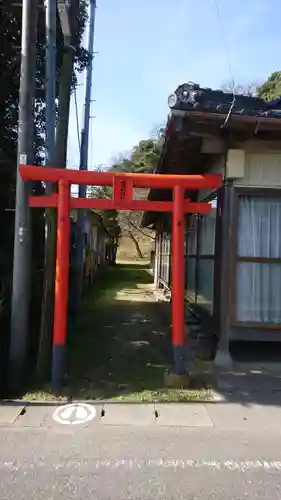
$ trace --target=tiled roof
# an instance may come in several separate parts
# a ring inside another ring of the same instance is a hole
[[[199,85],[192,82],[188,82],[179,86],[174,93],[169,96],[168,100],[168,104],[171,110],[185,111],[190,112],[198,112],[224,114],[228,114],[230,110],[232,115],[264,117],[281,118],[281,96],[269,102],[265,101],[262,98],[230,93],[219,90],[213,90],[210,88],[201,88]]]

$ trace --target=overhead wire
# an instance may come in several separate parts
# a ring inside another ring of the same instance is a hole
[[[76,123],[76,127],[77,139],[78,143],[79,155],[81,155],[81,142],[80,133],[79,116],[78,109],[77,94],[77,90],[75,86],[74,91],[74,101],[75,109]],[[77,196],[78,194],[78,186],[74,185],[72,185],[71,190],[72,195]]]
[[[92,146],[93,134],[93,117],[91,116],[92,110],[92,102],[91,100],[90,109],[90,117],[89,136],[89,146],[88,157],[88,161],[90,165],[88,168],[89,170],[93,170],[94,168],[92,167],[93,163],[93,150]]]
[[[218,21],[221,36],[222,44],[224,48],[226,60],[231,81],[232,87],[233,99],[230,107],[228,113],[224,122],[221,126],[221,128],[224,128],[227,124],[230,118],[236,100],[235,91],[235,81],[231,63],[230,55],[228,45],[227,45],[225,33],[223,27],[219,4],[219,0],[213,0],[215,10]]]
[[[80,133],[79,118],[78,109],[77,96],[76,87],[74,90],[74,99],[75,107],[76,121],[76,125],[77,137],[78,141],[79,153],[81,153],[81,144]]]

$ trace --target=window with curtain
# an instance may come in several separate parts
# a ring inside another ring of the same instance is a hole
[[[237,240],[236,292],[236,319],[241,322],[250,322],[274,324],[281,324],[281,318],[281,199],[276,197],[248,196],[239,196],[238,209]]]
[[[159,272],[159,278],[162,279],[163,273],[163,233],[160,233],[160,240],[159,244],[160,248],[160,255]]]
[[[172,281],[172,235],[169,235],[169,244],[168,261],[168,281],[169,287],[171,287]]]
[[[216,215],[217,212],[216,207],[216,198],[212,202],[212,211],[208,214],[200,218],[198,235],[199,241],[198,268],[197,300],[196,298],[197,304],[205,308],[208,312],[213,313],[213,308],[214,296],[213,292],[214,286],[214,267],[215,245]]]
[[[161,243],[161,251],[160,272],[160,278],[168,284],[169,284],[170,278],[170,264],[171,242],[171,238],[169,234],[165,233],[162,234]]]

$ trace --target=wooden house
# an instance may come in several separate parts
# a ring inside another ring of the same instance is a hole
[[[88,210],[86,220],[84,238],[85,238],[84,247],[84,284],[86,285],[91,283],[96,272],[99,268],[106,264],[115,264],[116,252],[120,230],[119,226],[111,222],[108,225],[107,223],[100,214],[92,210]],[[77,213],[74,209],[72,212],[72,258],[74,258]]]
[[[156,172],[160,173],[191,174],[218,173],[223,175],[223,185],[219,190],[190,192],[185,195],[195,201],[209,201],[212,205],[211,214],[202,217],[194,214],[186,218],[186,266],[184,271],[186,276],[186,298],[188,306],[199,317],[204,330],[214,339],[219,339],[216,362],[226,364],[230,362],[229,345],[231,341],[281,341],[281,139],[281,99],[266,103],[261,98],[232,94],[205,88],[191,82],[181,85],[168,99],[170,112],[165,133],[163,150]],[[171,223],[169,215],[146,213],[143,218],[143,226],[154,228],[157,232],[154,276],[156,286],[170,287],[171,261]],[[171,199],[171,191],[150,190],[149,199]]]

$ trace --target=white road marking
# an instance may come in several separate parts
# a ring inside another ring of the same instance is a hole
[[[132,469],[155,468],[190,469],[199,469],[204,468],[212,470],[223,471],[228,470],[228,471],[244,473],[245,472],[264,471],[268,472],[281,471],[281,460],[248,460],[242,461],[230,460],[226,461],[212,460],[169,459],[163,458],[143,460],[131,459],[120,459],[113,460],[103,460],[87,459],[76,461],[59,462],[54,464],[47,462],[41,459],[37,462],[23,464],[16,461],[8,461],[0,462],[0,470],[5,470],[10,472],[24,470],[29,470],[41,468],[45,468],[57,470],[60,469],[73,469],[80,470],[84,466],[90,466],[96,469],[114,469],[121,468]]]
[[[76,404],[70,404],[58,407],[53,414],[53,419],[58,423],[64,425],[77,425],[86,423],[92,420],[96,417],[96,411],[95,407],[89,404],[83,403],[78,403]]]

